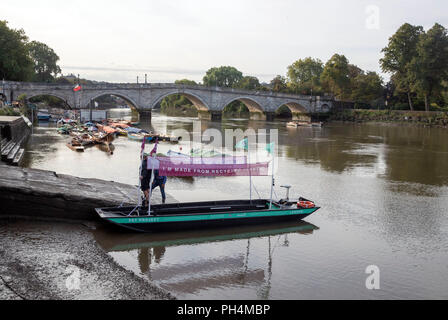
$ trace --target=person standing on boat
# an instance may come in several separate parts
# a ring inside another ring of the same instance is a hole
[[[154,170],[154,180],[152,185],[151,192],[157,187],[160,187],[160,189],[162,197],[162,203],[164,204],[166,200],[165,188],[166,180],[167,182],[167,177],[165,176],[160,176],[159,174],[159,170]]]
[[[144,159],[142,165],[141,173],[140,177],[141,181],[141,190],[144,192],[146,200],[146,204],[150,205],[149,204],[150,193],[149,192],[149,185],[151,184],[152,174],[152,170],[148,168],[148,157],[152,157],[152,156],[157,154],[158,137],[156,138],[155,145],[153,149],[150,154],[144,154]],[[167,180],[166,176],[159,176],[159,170],[155,169],[154,171],[154,175],[151,187],[151,193],[156,187],[160,187],[162,198],[162,203],[165,203],[166,199],[165,189],[165,185]],[[144,143],[142,149],[144,149]]]
[[[145,153],[144,158],[141,169],[140,176],[141,184],[140,182],[141,189],[144,193],[146,205],[147,203],[148,205],[149,197],[150,182],[151,178],[152,170],[148,169],[147,167],[148,157],[149,155]]]

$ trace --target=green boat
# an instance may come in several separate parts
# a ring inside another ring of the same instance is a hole
[[[258,199],[260,200],[236,200],[214,201],[151,205],[150,212],[148,216],[148,207],[141,206],[137,208],[131,206],[127,207],[97,208],[95,209],[100,218],[108,222],[134,231],[145,232],[183,230],[197,228],[209,228],[256,224],[272,223],[286,221],[300,220],[310,215],[319,209],[319,207],[305,208],[299,206],[297,201],[287,201],[273,202],[270,208],[270,200]],[[302,198],[299,201],[310,201]]]
[[[163,204],[151,204],[151,198],[149,198],[149,205],[145,206],[140,203],[136,206],[100,208],[95,209],[99,217],[107,222],[133,231],[144,232],[149,232],[222,227],[280,222],[287,221],[299,221],[316,212],[319,208],[313,201],[300,197],[295,200],[289,200],[289,192],[290,186],[284,186],[287,190],[286,199],[273,200],[274,177],[272,172],[271,193],[271,199],[252,199],[252,176],[267,176],[269,162],[262,163],[236,162],[242,157],[209,157],[202,160],[195,157],[157,157],[155,151],[157,147],[157,141],[151,158],[147,159],[148,169],[159,170],[159,176],[250,176],[250,198],[246,200],[205,201]],[[143,159],[143,149],[140,157]]]

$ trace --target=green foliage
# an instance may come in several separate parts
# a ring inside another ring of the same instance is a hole
[[[277,92],[281,92],[285,93],[289,92],[286,79],[285,77],[278,75],[273,79],[271,80],[270,85],[272,89],[272,91]]]
[[[23,30],[15,30],[8,27],[6,21],[0,21],[0,78],[15,81],[39,81],[46,82],[53,81],[55,76],[61,72],[60,68],[57,64],[59,58],[54,51],[45,44],[36,41],[28,42],[28,38]]]
[[[0,108],[0,115],[5,116],[18,116],[21,114],[15,108],[11,107],[2,107],[4,108]]]
[[[444,89],[440,91],[441,104],[446,105],[444,106],[448,107],[448,81],[444,81],[442,84],[442,86]]]
[[[174,94],[169,96],[162,99],[161,104],[161,112],[167,115],[172,116],[197,116],[197,109],[190,100],[184,96],[178,94]],[[197,85],[196,81],[185,79],[180,80],[175,81],[176,84],[193,85]]]
[[[176,84],[190,85],[194,86],[198,84],[195,81],[187,79],[182,79],[180,80],[176,80],[175,83]]]
[[[258,78],[251,76],[244,76],[236,85],[235,87],[242,89],[249,90],[258,90],[261,86],[259,81]]]
[[[395,85],[395,91],[407,93],[408,98],[409,108],[413,111],[413,106],[411,97],[412,87],[412,77],[410,73],[410,65],[412,61],[417,55],[417,46],[420,36],[425,32],[421,26],[413,26],[405,22],[389,40],[388,46],[382,49],[384,57],[380,59],[380,64],[383,72],[391,73],[393,81]]]
[[[420,36],[417,46],[417,55],[411,60],[409,71],[413,89],[424,97],[425,105],[425,110],[429,112],[430,106],[431,98],[434,93],[438,91],[439,92],[444,89],[442,83],[448,79],[448,37],[447,30],[441,25],[436,23],[430,30]]]
[[[232,102],[224,108],[223,112],[223,116],[226,118],[234,117],[241,118],[249,118],[250,114],[249,109],[241,102],[237,100]]]
[[[287,73],[288,81],[288,85],[293,92],[303,94],[318,94],[321,90],[320,77],[323,71],[323,64],[321,60],[308,57],[304,59],[300,59],[296,61],[288,67]]]
[[[29,55],[27,44],[28,39],[23,30],[18,30],[10,29],[7,25],[7,21],[0,21],[0,79],[5,79],[15,81],[28,81],[32,79],[33,73],[33,63]]]
[[[278,118],[290,118],[292,117],[292,113],[288,106],[284,105],[281,106],[281,107],[276,110],[275,115]]]
[[[42,95],[44,96],[36,96],[29,99],[29,102],[34,103],[43,103],[48,106],[50,107],[57,108],[66,108],[67,106],[65,102],[61,99],[57,97],[46,95]]]
[[[220,67],[215,67],[208,70],[203,78],[203,84],[206,86],[232,87],[235,87],[241,81],[243,77],[242,72],[233,67],[229,66],[222,66]]]
[[[349,64],[347,59],[344,55],[334,54],[330,59],[327,63],[326,63],[320,78],[324,91],[332,93],[337,98],[342,100],[346,98],[349,90],[350,82],[350,74]]]
[[[331,120],[335,120],[355,122],[367,122],[371,121],[411,123],[426,126],[448,126],[448,113],[444,112],[409,112],[398,110],[347,110],[333,112],[330,117]]]
[[[402,75],[406,75],[406,70],[409,64],[416,55],[416,50],[420,35],[424,33],[422,26],[413,26],[408,23],[405,23],[399,28],[393,36],[389,38],[388,46],[382,49],[384,57],[380,59],[381,68],[385,72],[398,73]]]
[[[27,100],[27,98],[26,94],[22,94],[18,96],[18,100],[21,104],[25,104]]]
[[[37,41],[33,41],[27,45],[32,59],[34,63],[35,77],[35,81],[42,82],[49,82],[54,80],[57,75],[61,73],[61,70],[57,63],[59,60],[59,56],[49,47],[45,44]]]
[[[235,68],[230,66],[223,66],[221,67],[209,69],[203,79],[204,86],[215,86],[230,87],[248,90],[263,90],[258,78],[251,76],[243,76],[241,72]],[[243,102],[237,100],[232,102],[224,108],[223,113],[224,117],[242,117],[244,118],[249,117],[250,112]]]
[[[54,82],[61,84],[74,84],[75,81],[71,81],[65,77],[57,77]]]
[[[379,99],[383,97],[384,88],[382,78],[375,72],[369,72],[365,73],[363,72],[358,74],[355,78],[351,79],[352,84],[351,93],[351,100],[357,103],[366,103],[371,105]]]

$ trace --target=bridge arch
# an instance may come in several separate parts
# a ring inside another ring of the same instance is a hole
[[[74,108],[73,107],[67,99],[67,98],[62,95],[60,95],[53,93],[44,92],[40,92],[29,94],[28,94],[25,92],[21,93],[18,95],[25,94],[27,100],[31,100],[30,99],[42,96],[50,96],[55,97],[63,101],[67,105],[70,110]]]
[[[188,99],[197,109],[199,111],[209,111],[210,109],[207,104],[206,104],[202,98],[195,94],[190,92],[186,92],[182,90],[176,90],[160,95],[153,100],[150,108],[152,109],[165,98],[172,95],[181,95]]]
[[[104,96],[111,95],[119,97],[125,101],[128,105],[130,108],[138,110],[139,109],[139,105],[131,98],[128,96],[121,93],[119,93],[112,91],[108,91],[110,92],[103,92],[93,95],[91,98],[89,97],[86,103],[87,104],[82,107],[85,108],[89,108],[89,105],[91,101],[101,97]]]
[[[239,101],[243,103],[248,109],[250,113],[264,113],[265,110],[263,108],[261,104],[254,99],[249,97],[243,96],[239,97],[236,97],[229,99],[224,103],[222,107],[222,112],[226,106],[235,101]]]
[[[282,107],[282,106],[286,105],[294,116],[294,114],[303,113],[308,113],[309,111],[302,105],[296,102],[287,102],[285,103],[280,104],[282,105],[277,106],[276,111]]]

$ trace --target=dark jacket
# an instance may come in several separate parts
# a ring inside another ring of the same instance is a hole
[[[150,180],[151,178],[152,171],[151,169],[147,169],[147,159],[143,160],[141,171],[140,175],[144,178],[142,179],[146,179]],[[158,178],[159,176],[159,170],[155,170],[154,175],[154,180]]]
[[[151,170],[148,170],[147,167],[147,159],[143,160],[140,175],[141,175],[143,179],[150,179],[151,177]]]

